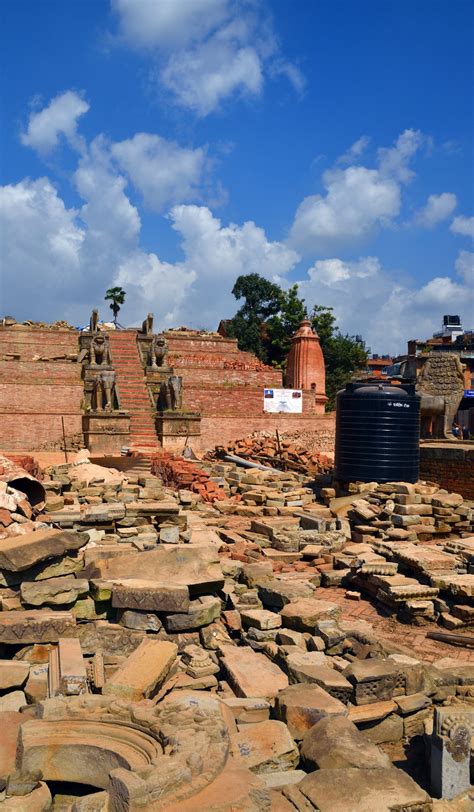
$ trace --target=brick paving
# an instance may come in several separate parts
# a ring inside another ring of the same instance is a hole
[[[379,636],[381,642],[385,641],[404,648],[407,654],[432,662],[443,657],[449,657],[464,662],[474,662],[474,649],[449,645],[444,643],[426,638],[427,633],[431,631],[442,632],[443,630],[439,625],[432,623],[425,626],[415,626],[401,623],[389,615],[364,595],[359,602],[345,598],[345,589],[336,587],[318,588],[314,594],[318,597],[333,601],[341,606],[343,619],[355,618],[364,620],[371,624]]]

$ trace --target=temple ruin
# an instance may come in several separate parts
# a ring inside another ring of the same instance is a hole
[[[293,337],[283,386],[282,372],[239,350],[233,338],[183,329],[156,332],[152,313],[138,329],[103,330],[95,310],[88,329],[80,331],[64,325],[4,324],[0,333],[0,812],[368,812],[470,812],[474,807],[474,514],[471,443],[426,443],[438,467],[415,482],[340,482],[333,472],[334,415],[326,412],[324,361],[318,337],[304,320]],[[296,400],[294,411],[266,411],[263,392],[286,390]],[[451,474],[460,487],[450,488],[441,465],[447,447]]]

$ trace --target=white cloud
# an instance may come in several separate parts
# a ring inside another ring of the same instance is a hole
[[[26,133],[22,133],[20,137],[23,144],[31,147],[42,154],[47,154],[59,144],[60,136],[64,136],[69,143],[76,149],[80,149],[82,143],[77,133],[77,123],[79,118],[89,111],[89,104],[79,95],[73,91],[68,91],[55,97],[48,105],[38,112],[31,113]]]
[[[448,218],[456,208],[457,202],[456,194],[445,192],[439,195],[430,195],[425,206],[416,214],[414,219],[416,223],[426,228],[431,228],[440,222]]]
[[[363,135],[351,145],[347,152],[340,156],[337,163],[346,164],[351,163],[359,158],[367,148],[371,140],[370,137]]]
[[[0,230],[2,237],[0,250],[2,270],[0,279],[3,289],[1,298],[3,310],[15,314],[23,301],[29,304],[31,318],[43,319],[50,298],[56,302],[57,309],[55,319],[61,318],[61,304],[74,294],[80,268],[80,254],[85,235],[78,223],[76,210],[67,208],[48,178],[44,177],[35,180],[25,179],[16,184],[0,187]]]
[[[378,225],[386,223],[398,214],[400,209],[400,190],[398,184],[392,179],[382,179],[377,170],[363,167],[351,166],[344,170],[332,170],[324,173],[323,180],[326,190],[326,196],[316,195],[306,197],[297,209],[290,235],[290,243],[299,249],[309,251],[330,250],[332,246],[364,237]]]
[[[401,205],[401,184],[409,181],[413,177],[408,163],[423,141],[420,133],[410,130],[401,134],[392,148],[378,149],[378,168],[351,165],[344,169],[337,168],[325,172],[322,179],[326,190],[326,195],[314,195],[306,197],[298,207],[290,233],[289,243],[298,249],[309,253],[334,251],[345,244],[365,238],[378,227],[388,226],[399,213]],[[358,155],[365,147],[366,143],[363,137],[350,149]],[[342,159],[346,161],[347,153]]]
[[[379,166],[379,170],[382,177],[394,178],[403,183],[407,183],[413,178],[414,174],[408,165],[411,159],[422,145],[424,139],[422,133],[411,129],[406,129],[398,138],[394,146],[390,148],[379,148],[378,152]]]
[[[232,27],[218,32],[206,42],[198,45],[193,49],[179,51],[172,55],[160,75],[163,86],[172,93],[177,104],[190,109],[200,116],[205,116],[218,108],[223,100],[235,94],[241,95],[259,96],[263,86],[263,68],[261,59],[254,46],[241,44],[238,37],[234,36]]]
[[[374,276],[380,271],[380,263],[377,257],[369,257],[361,257],[358,261],[350,262],[335,258],[315,261],[314,265],[308,272],[311,278],[317,278],[321,283],[330,287],[338,287],[339,283],[344,282],[352,278],[362,279]]]
[[[474,217],[459,216],[454,218],[451,224],[450,229],[452,232],[463,236],[469,236],[474,238]]]
[[[223,22],[229,15],[229,0],[112,0],[112,8],[119,18],[119,24],[122,37],[132,46],[149,48],[158,47],[167,49],[178,46],[183,46],[194,40],[203,38],[217,25]]]
[[[136,256],[121,266],[115,281],[130,290],[130,297],[135,303],[132,319],[144,318],[141,314],[151,307],[160,323],[162,319],[167,326],[184,323],[196,327],[216,328],[220,319],[232,315],[236,306],[231,291],[237,275],[255,272],[270,279],[285,277],[298,260],[298,255],[282,243],[269,241],[263,230],[250,221],[241,225],[231,224],[224,226],[206,206],[180,205],[174,207],[170,214],[171,225],[179,235],[184,256],[183,261],[173,264],[161,262],[156,255],[142,254],[138,263]]]
[[[472,291],[474,288],[474,252],[462,250],[459,253],[455,263],[455,267],[458,274],[464,281],[466,285],[471,286]]]
[[[308,270],[307,276],[299,282],[301,295],[305,297],[309,309],[315,303],[333,307],[341,330],[350,334],[362,334],[372,351],[382,353],[400,353],[405,351],[407,340],[411,338],[427,338],[440,327],[443,314],[447,312],[459,313],[467,325],[471,323],[474,304],[472,279],[473,271],[473,255],[468,252],[460,252],[455,264],[457,278],[448,275],[431,279],[419,288],[414,284],[400,281],[400,273],[383,269],[377,257],[362,257],[355,261],[349,262],[336,258],[316,261]]]
[[[138,133],[132,138],[111,145],[111,152],[121,167],[127,174],[135,187],[140,191],[147,206],[156,211],[162,211],[166,205],[198,198],[200,194],[200,184],[204,181],[203,174],[210,164],[204,148],[190,149],[182,148],[176,143],[152,134]]]
[[[270,19],[262,5],[251,0],[237,3],[224,0],[112,0],[112,7],[118,16],[121,40],[132,47],[144,50],[154,63],[153,75],[160,89],[166,92],[173,103],[191,110],[199,116],[205,116],[219,108],[227,98],[258,97],[263,89],[265,77],[286,77],[300,95],[304,89],[305,81],[300,69],[283,57]]]

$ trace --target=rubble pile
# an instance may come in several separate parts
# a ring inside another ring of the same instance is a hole
[[[342,498],[328,488],[323,493],[326,504],[317,501],[309,478],[293,472],[238,468],[230,463],[185,461],[165,456],[153,460],[153,473],[124,473],[92,464],[82,451],[73,463],[48,467],[41,483],[43,503],[0,480],[0,595],[0,811],[25,810],[192,812],[301,812],[433,810],[430,794],[390,758],[390,745],[417,741],[436,768],[433,786],[444,799],[468,793],[474,710],[474,664],[450,657],[448,646],[433,664],[419,651],[406,651],[378,634],[366,620],[345,616],[336,592],[359,600],[362,592],[405,623],[441,623],[464,633],[474,616],[472,508],[456,495],[423,483],[361,486]],[[226,497],[210,501],[208,487],[214,484]],[[195,488],[206,483],[206,495]]]
[[[293,433],[293,439],[283,436],[278,439],[274,433],[266,432],[259,432],[224,446],[217,446],[211,457],[220,458],[229,454],[264,463],[279,468],[313,474],[328,472],[332,467],[332,455],[322,451],[319,436],[316,442],[313,435],[310,442],[300,436],[301,433]],[[322,445],[328,445],[325,441]]]
[[[151,471],[160,477],[165,485],[177,489],[188,489],[197,494],[205,501],[212,502],[226,499],[228,494],[211,479],[210,474],[190,461],[170,454],[166,452],[152,455],[151,464]]]

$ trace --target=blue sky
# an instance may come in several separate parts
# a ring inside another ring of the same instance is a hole
[[[2,4],[3,53],[6,77],[3,88],[0,205],[1,311],[22,319],[53,320],[65,318],[75,325],[85,323],[93,306],[101,306],[106,287],[120,283],[128,293],[120,320],[137,324],[151,308],[159,328],[182,325],[211,329],[237,309],[230,291],[238,274],[257,272],[286,286],[297,281],[310,309],[314,303],[334,306],[341,330],[364,335],[374,352],[402,351],[407,338],[431,335],[445,313],[461,313],[467,327],[474,327],[473,282],[472,38],[474,9],[469,2],[366,2],[173,0],[6,0]]]

